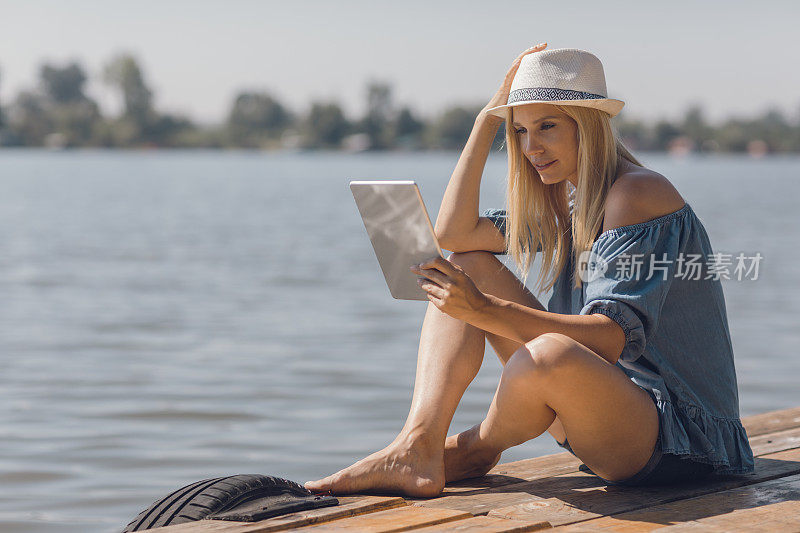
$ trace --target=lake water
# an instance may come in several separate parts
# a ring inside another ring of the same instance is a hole
[[[231,152],[61,152],[0,150],[0,531],[118,531],[143,508],[175,488],[203,478],[239,473],[265,473],[303,482],[333,472],[389,443],[403,424],[411,396],[418,340],[426,303],[391,299],[347,184],[350,178],[416,178],[433,221],[458,154],[266,154]],[[644,154],[643,162],[671,179],[705,224],[716,252],[762,254],[758,279],[723,281],[737,365],[742,416],[800,405],[800,327],[800,251],[800,158],[692,157],[680,159]],[[482,369],[457,411],[451,432],[471,426],[484,416],[501,371],[490,347]],[[502,207],[505,155],[492,155],[484,175],[481,207]],[[563,451],[546,435],[504,453],[504,461]]]

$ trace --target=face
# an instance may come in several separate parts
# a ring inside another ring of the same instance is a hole
[[[555,184],[567,179],[577,187],[578,128],[575,121],[552,105],[540,103],[523,105],[512,108],[513,129],[519,140],[522,152],[536,169],[544,184]]]

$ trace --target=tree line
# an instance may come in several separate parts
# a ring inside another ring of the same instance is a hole
[[[201,125],[186,116],[160,112],[154,107],[154,95],[136,58],[129,54],[121,54],[112,58],[102,69],[102,80],[117,93],[123,104],[119,116],[105,116],[97,104],[84,90],[88,77],[85,70],[77,61],[59,65],[47,63],[41,64],[36,87],[21,92],[9,102],[0,102],[0,146],[21,146],[67,148],[92,147],[125,148],[216,148],[328,150],[400,150],[461,149],[483,104],[450,106],[433,118],[424,119],[407,106],[395,105],[390,84],[373,81],[366,85],[366,112],[360,117],[348,117],[336,101],[314,101],[304,112],[294,112],[269,93],[261,91],[244,91],[235,95],[223,124]],[[774,109],[755,117],[743,118],[733,117],[712,125],[698,106],[687,110],[681,119],[649,122],[619,116],[613,119],[624,141],[634,150],[686,152],[749,152],[753,154],[800,152],[800,115],[791,118]],[[501,127],[495,141],[497,149],[502,146],[504,132]]]

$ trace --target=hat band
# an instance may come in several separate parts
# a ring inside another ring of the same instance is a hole
[[[605,96],[586,92],[553,88],[535,87],[537,88],[523,88],[512,91],[509,95],[508,104],[512,104],[521,101],[551,101],[574,100],[582,100],[603,99],[608,98]]]

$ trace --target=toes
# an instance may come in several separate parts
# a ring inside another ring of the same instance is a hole
[[[309,481],[304,484],[304,488],[313,492],[326,492],[330,490],[330,485],[329,478],[325,478],[315,481]]]
[[[352,481],[359,480],[358,476],[354,476],[347,472],[340,472],[330,477],[328,485],[329,490],[333,493],[338,493],[343,494],[350,493],[359,488],[357,487],[353,486],[359,484]]]
[[[318,492],[333,493],[334,491],[341,492],[346,490],[343,482],[343,476],[340,472],[319,480],[306,482],[304,485],[305,488],[313,492]]]

